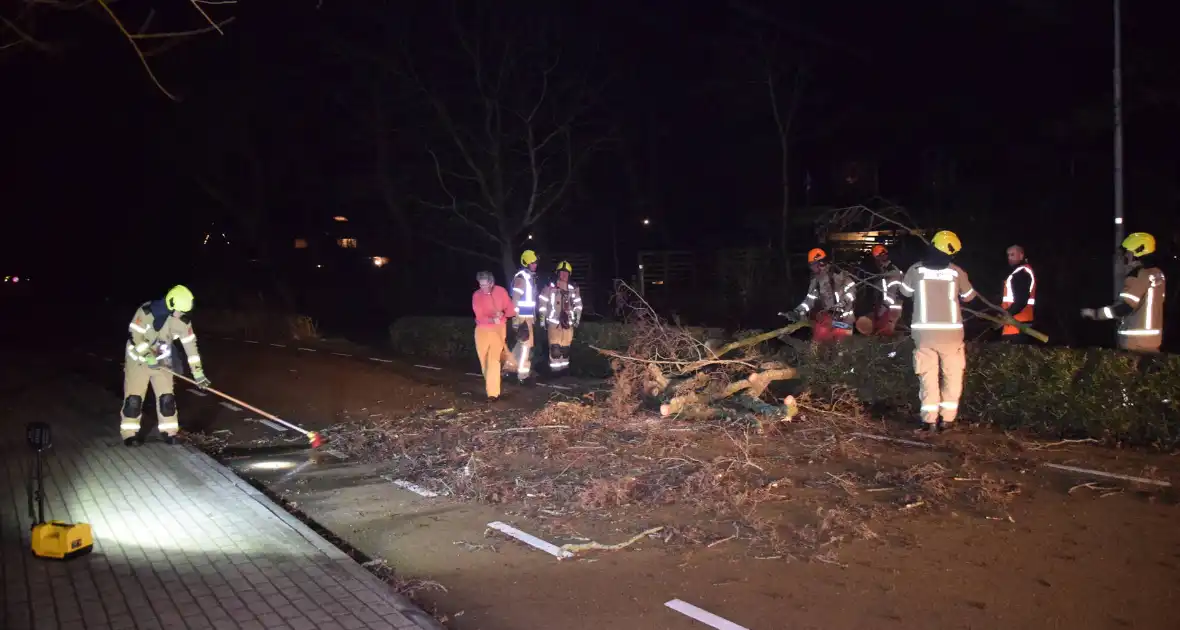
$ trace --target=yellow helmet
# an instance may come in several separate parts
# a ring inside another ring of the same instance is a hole
[[[557,266],[555,270],[559,272],[563,270],[569,272],[572,276],[572,265],[567,261],[560,261]]]
[[[1154,238],[1150,233],[1138,232],[1128,235],[1122,242],[1122,247],[1133,254],[1135,258],[1154,253],[1156,249],[1156,243]]]
[[[188,312],[192,310],[194,302],[194,297],[191,291],[186,287],[182,285],[177,285],[168,291],[165,298],[165,303],[168,309],[173,311]]]
[[[526,266],[537,262],[538,258],[537,254],[532,250],[525,250],[521,255],[520,260],[521,264]]]
[[[948,230],[944,230],[935,234],[932,240],[932,245],[938,250],[950,255],[957,254],[961,249],[961,242],[959,238],[955,233]]]

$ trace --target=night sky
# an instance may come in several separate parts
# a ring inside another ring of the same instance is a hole
[[[773,244],[781,198],[779,146],[765,83],[768,59],[789,88],[800,62],[808,69],[793,123],[790,159],[793,206],[851,204],[835,184],[850,159],[877,165],[880,194],[911,209],[931,226],[957,229],[967,245],[983,243],[1001,267],[1004,246],[1019,240],[1059,257],[1068,241],[1086,261],[1108,260],[1112,249],[1111,121],[1112,11],[1109,3],[1051,0],[878,2],[837,0],[822,3],[736,0],[727,2],[480,2],[486,32],[562,56],[555,79],[586,86],[592,95],[578,130],[579,141],[601,141],[582,167],[567,204],[536,227],[550,248],[611,257],[611,229],[627,253],[641,247],[680,249]],[[275,237],[249,256],[266,258],[292,236],[314,232],[334,214],[347,214],[388,250],[417,250],[443,240],[492,254],[495,249],[414,200],[440,198],[427,148],[445,140],[430,109],[408,84],[400,59],[412,59],[419,77],[453,102],[464,102],[472,74],[452,29],[451,3],[294,0],[210,7],[211,15],[237,18],[224,31],[184,40],[150,61],[164,85],[180,99],[174,103],[153,86],[128,43],[99,12],[45,15],[32,33],[54,47],[49,53],[25,44],[0,51],[5,80],[6,226],[1,234],[3,262],[62,277],[127,278],[143,255],[169,262],[184,259],[211,226],[236,238],[254,231]],[[1128,228],[1153,230],[1165,245],[1176,236],[1177,51],[1163,6],[1130,3],[1124,8]],[[382,195],[391,191],[409,210],[410,223],[398,227],[383,208]],[[200,17],[168,13],[168,29],[201,27]],[[373,120],[378,112],[391,139],[379,158]],[[933,191],[928,184],[953,163],[954,185]],[[457,110],[460,125],[480,124],[474,107]],[[373,183],[378,172],[393,173],[388,191]],[[126,16],[160,3],[128,2]],[[244,218],[241,206],[265,205],[262,214]],[[537,35],[542,25],[551,27],[547,44]],[[465,20],[476,4],[459,2]]]

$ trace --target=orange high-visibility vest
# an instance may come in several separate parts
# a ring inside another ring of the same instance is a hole
[[[1036,290],[1036,284],[1035,275],[1030,265],[1024,263],[1015,268],[1006,279],[1001,307],[1007,310],[1015,301],[1012,280],[1018,273],[1027,273],[1030,278],[1029,296],[1026,306],[1012,317],[1019,322],[1032,322],[1034,318],[1034,310]],[[1014,335],[1020,332],[1017,327],[1010,325],[1004,325],[1001,335]]]

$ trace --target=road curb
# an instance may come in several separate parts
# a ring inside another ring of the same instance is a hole
[[[403,595],[395,591],[386,583],[360,565],[353,558],[312,529],[279,504],[238,475],[231,469],[197,448],[187,444],[181,446],[191,457],[219,474],[282,521],[310,543],[344,568],[351,575],[377,591],[386,593],[392,606],[403,616],[412,622],[421,630],[447,630],[442,624]]]

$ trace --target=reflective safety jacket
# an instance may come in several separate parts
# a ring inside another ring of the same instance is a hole
[[[1165,274],[1157,267],[1141,267],[1127,274],[1119,301],[1113,305],[1104,307],[1099,311],[1099,319],[1107,319],[1120,318],[1118,333],[1121,336],[1147,338],[1139,341],[1136,345],[1154,345],[1158,347],[1162,341],[1162,332],[1166,286]]]
[[[899,268],[891,262],[881,273],[880,285],[881,297],[881,302],[892,311],[901,311],[903,307],[901,300],[902,299],[901,288],[903,274]]]
[[[551,282],[543,289],[538,298],[538,308],[541,318],[548,324],[560,324],[562,313],[566,315],[571,326],[577,326],[580,322],[583,305],[579,289],[574,283],[569,283],[563,288],[559,282]]]
[[[919,344],[962,343],[964,336],[960,301],[970,301],[977,297],[965,271],[952,262],[942,269],[920,263],[909,268],[903,278],[900,289],[903,295],[914,298],[911,327],[914,338]]]
[[[527,320],[535,319],[536,309],[536,278],[534,273],[526,268],[522,268],[514,275],[512,283],[512,296],[518,317]]]
[[[1036,291],[1036,284],[1035,275],[1030,265],[1023,263],[1013,269],[1005,281],[1004,290],[1001,306],[1018,322],[1033,322]],[[1001,335],[1012,335],[1019,334],[1019,329],[1011,325],[1004,325]]]
[[[801,315],[812,316],[813,312],[830,311],[836,319],[848,323],[852,323],[855,298],[855,282],[847,273],[829,270],[817,274],[813,274],[809,283],[807,293],[803,301],[795,310]]]
[[[127,361],[133,363],[146,363],[146,357],[150,354],[155,354],[157,362],[171,360],[173,341],[180,341],[188,358],[188,362],[193,370],[200,370],[201,363],[196,336],[187,316],[181,318],[169,314],[159,318],[152,311],[152,302],[147,302],[138,309],[129,325],[130,336],[126,346]]]

